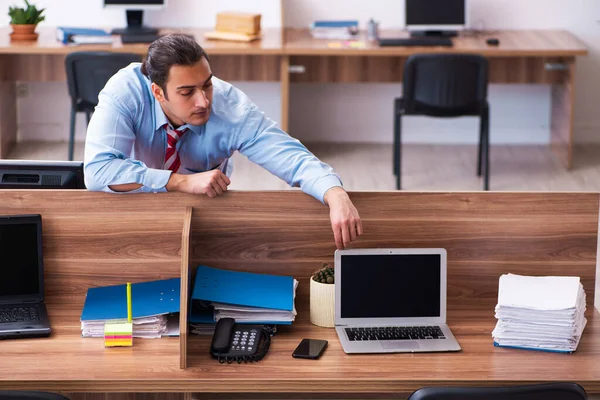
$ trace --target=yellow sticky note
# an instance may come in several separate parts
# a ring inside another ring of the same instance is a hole
[[[350,42],[350,47],[353,48],[363,48],[365,47],[365,43],[362,41],[352,41],[354,42]]]
[[[340,48],[342,47],[341,43],[337,42],[331,42],[329,43],[328,44],[328,48]]]
[[[104,326],[104,343],[105,347],[132,346],[133,336],[133,327],[132,323],[125,322],[119,321],[107,321]]]

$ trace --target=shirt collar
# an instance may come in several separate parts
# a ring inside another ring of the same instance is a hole
[[[158,101],[155,98],[154,101],[155,125],[155,130],[159,130],[166,124],[170,125],[169,121]],[[176,129],[180,131],[187,128],[197,134],[201,133],[203,129],[203,126],[198,126],[187,124],[185,124]]]

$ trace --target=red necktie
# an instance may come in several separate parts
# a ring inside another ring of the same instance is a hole
[[[170,129],[169,125],[166,123],[165,128],[167,135],[167,147],[165,155],[165,159],[163,169],[167,169],[177,173],[181,165],[180,158],[176,146],[178,141],[188,129],[186,128],[182,130]]]

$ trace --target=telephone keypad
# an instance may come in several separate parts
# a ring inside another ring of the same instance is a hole
[[[254,343],[261,339],[259,330],[254,327],[250,326],[246,327],[238,325],[234,331],[231,344],[230,351],[231,355],[251,355],[255,353],[257,348]],[[231,354],[233,351],[236,354]]]

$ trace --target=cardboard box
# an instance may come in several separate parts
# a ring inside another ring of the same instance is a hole
[[[257,14],[238,12],[221,12],[217,14],[217,18],[215,30],[221,32],[241,33],[247,35],[258,35],[261,29],[261,15]]]

